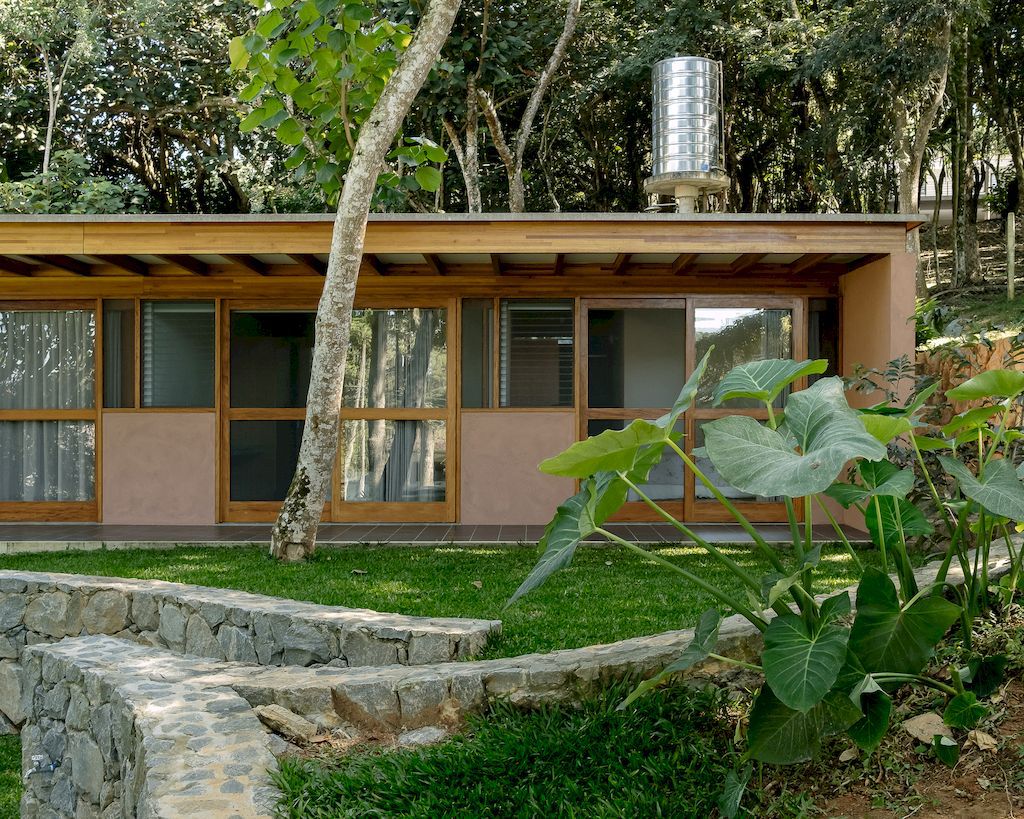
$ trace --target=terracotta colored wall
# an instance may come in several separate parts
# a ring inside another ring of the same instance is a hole
[[[553,477],[538,472],[537,465],[543,460],[561,451],[575,440],[575,421],[573,412],[466,412],[461,415],[461,447],[460,522],[468,524],[544,524],[549,521],[556,507],[574,492],[573,480]]]
[[[107,412],[103,418],[103,522],[121,524],[208,524],[216,521],[216,417],[214,413],[149,413]]]

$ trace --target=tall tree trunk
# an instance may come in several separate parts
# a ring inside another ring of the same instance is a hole
[[[308,558],[315,550],[317,528],[331,484],[331,474],[336,454],[342,391],[354,298],[369,211],[377,180],[385,158],[412,103],[423,84],[452,28],[461,0],[431,0],[413,38],[360,132],[339,199],[324,287],[316,316],[316,334],[304,431],[294,476],[272,532],[270,553],[277,558],[292,561]]]

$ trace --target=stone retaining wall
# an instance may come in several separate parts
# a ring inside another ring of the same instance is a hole
[[[21,807],[22,817],[45,816],[73,819],[127,817],[270,817],[278,796],[268,773],[276,768],[269,738],[246,701],[229,688],[207,686],[183,680],[166,682],[161,671],[181,662],[177,656],[104,637],[67,640],[55,645],[29,647],[23,654],[26,689],[24,708],[29,717],[22,732],[23,768],[27,773]]]

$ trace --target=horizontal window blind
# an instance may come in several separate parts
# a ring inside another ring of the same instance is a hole
[[[213,302],[142,302],[142,404],[146,407],[214,407],[215,341],[215,315]]]
[[[573,331],[574,327],[573,306],[571,301],[538,302],[504,300],[501,305],[500,346],[500,403],[502,407],[561,407],[573,405],[573,358],[574,354]]]

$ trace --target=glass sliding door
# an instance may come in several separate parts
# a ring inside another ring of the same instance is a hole
[[[449,349],[454,349],[455,329],[447,306],[370,307],[354,310],[348,355],[335,476],[333,519],[340,521],[454,521],[453,456],[449,443],[454,423],[455,398],[449,372]]]
[[[582,303],[582,343],[586,353],[580,435],[584,437],[612,429],[621,429],[637,418],[653,419],[668,412],[686,379],[686,318],[685,301],[676,299],[588,299]],[[662,460],[651,472],[648,483],[640,489],[674,515],[682,516],[684,511],[684,464],[674,452],[667,450]],[[617,520],[653,520],[654,512],[632,491]]]
[[[96,486],[97,456],[96,366],[98,337],[95,302],[80,304],[52,304],[0,309],[0,501],[0,520],[97,520],[98,514]]]
[[[688,359],[689,371],[711,349],[711,355],[695,403],[687,418],[686,452],[700,449],[704,445],[703,424],[724,415],[745,414],[762,421],[768,418],[767,408],[755,401],[739,399],[717,408],[713,406],[713,392],[720,380],[735,366],[764,359],[806,357],[806,334],[804,330],[803,302],[799,299],[717,297],[690,299],[688,321],[692,329]],[[717,473],[706,457],[696,457],[695,461],[717,490],[753,521],[766,522],[786,520],[782,498],[750,496],[727,484]],[[688,473],[686,517],[694,521],[723,522],[734,520],[714,498],[714,493]],[[783,406],[787,390],[775,401],[775,407]],[[802,381],[795,385],[798,389],[807,385]]]

